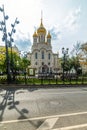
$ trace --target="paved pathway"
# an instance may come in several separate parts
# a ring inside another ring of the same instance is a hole
[[[87,111],[84,112],[72,113],[57,115],[50,116],[40,117],[25,119],[18,120],[2,121],[0,124],[0,130],[81,130],[79,129],[83,130],[87,130]]]
[[[24,89],[13,91],[14,90],[6,91],[1,91],[0,94],[0,130],[87,130],[87,88],[69,88],[65,89],[40,89],[35,90],[31,89]]]

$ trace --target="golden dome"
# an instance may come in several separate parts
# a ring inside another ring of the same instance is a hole
[[[46,30],[43,25],[42,20],[41,18],[41,23],[39,29],[38,27],[37,32],[38,34],[43,33],[45,36],[46,34]]]
[[[36,30],[33,35],[33,37],[37,37],[38,36],[36,32]]]
[[[49,31],[47,37],[47,38],[51,38],[51,35]]]

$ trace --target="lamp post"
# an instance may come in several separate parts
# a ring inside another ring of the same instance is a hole
[[[10,63],[9,59],[8,50],[8,45],[7,34],[6,21],[6,19],[7,21],[9,17],[6,15],[5,16],[4,6],[4,4],[2,8],[0,6],[0,10],[3,14],[3,21],[0,22],[1,28],[0,29],[3,33],[2,41],[6,42],[5,43],[6,53],[6,68],[7,78],[8,84],[11,78],[10,73],[10,67],[9,63]]]
[[[64,80],[64,74],[65,64],[66,56],[68,53],[68,49],[69,51],[68,47],[66,50],[63,46],[62,50],[63,58],[63,82]]]
[[[20,22],[16,20],[18,19],[16,17],[16,19],[13,25],[12,23],[11,26],[12,28],[11,33],[7,32],[7,29],[6,22],[8,19],[9,18],[8,15],[5,15],[4,4],[1,8],[0,6],[0,11],[3,15],[3,19],[4,20],[0,21],[1,28],[0,26],[0,32],[1,30],[3,34],[2,41],[5,42],[6,54],[6,70],[7,78],[7,82],[10,83],[11,79],[11,74],[10,73],[11,69],[10,62],[12,62],[12,60],[10,60],[8,49],[8,47],[11,47],[11,59],[12,57],[12,42],[14,41],[12,37],[12,34],[16,32],[15,28],[14,30],[15,24],[18,24]],[[9,40],[8,38],[9,35]]]
[[[9,46],[11,49],[11,69],[13,77],[13,81],[15,79],[14,75],[15,77],[14,72],[14,66],[13,59],[12,46],[12,42],[14,42],[14,38],[13,40],[12,36],[15,32],[16,33],[15,25],[20,23],[19,22],[17,19],[17,17],[12,25],[11,23],[12,30],[10,31],[12,32],[8,32],[9,40],[10,38],[9,42]]]

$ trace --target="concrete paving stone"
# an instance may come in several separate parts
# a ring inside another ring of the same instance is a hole
[[[31,121],[33,120],[29,120],[27,121],[13,122],[8,123],[0,124],[0,130],[35,130],[45,121],[43,120],[38,120],[34,121],[36,120]]]
[[[80,114],[82,115],[78,114],[80,115],[75,115],[69,116],[59,117],[59,118],[56,123],[55,122],[54,128],[58,128],[65,127],[78,125],[85,124],[87,123],[87,114]],[[87,130],[87,128],[85,129]],[[77,130],[77,129],[76,128],[76,130]]]

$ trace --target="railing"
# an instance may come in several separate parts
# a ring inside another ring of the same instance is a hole
[[[58,74],[38,74],[35,76],[28,76],[27,74],[23,74],[21,75],[15,75],[15,80],[11,80],[11,82],[9,83],[14,84],[18,84],[33,85],[54,85],[69,84],[79,84],[77,85],[83,84],[87,84],[87,76],[79,75],[68,75],[64,76],[64,80],[62,79],[62,75]],[[0,75],[0,84],[7,84],[7,82],[6,75]]]

